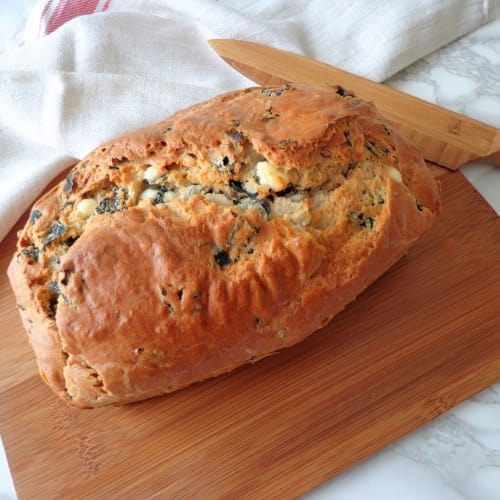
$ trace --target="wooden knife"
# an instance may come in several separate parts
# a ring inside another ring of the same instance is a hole
[[[450,169],[455,170],[473,160],[482,158],[500,167],[500,129],[493,127],[388,87],[303,56],[286,51],[250,42],[226,39],[209,39],[209,44],[225,61],[239,72],[260,85],[279,85],[292,82],[299,83],[324,83],[337,84],[350,90],[360,97],[374,102],[380,112],[398,125],[399,129],[419,147],[427,160]]]

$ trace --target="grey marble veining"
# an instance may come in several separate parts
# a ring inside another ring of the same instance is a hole
[[[389,85],[465,115],[500,128],[500,26],[497,21],[489,24],[424,58],[396,75],[387,81]]]

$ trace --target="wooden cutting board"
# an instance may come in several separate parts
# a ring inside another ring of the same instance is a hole
[[[4,271],[16,245],[13,231],[0,246],[0,398],[0,428],[19,498],[221,498],[265,498],[298,496],[500,379],[500,261],[499,256],[500,220],[459,171],[441,174],[444,208],[430,235],[322,330],[299,345],[252,365],[174,394],[125,407],[82,411],[65,407],[39,379],[32,354],[20,322]]]

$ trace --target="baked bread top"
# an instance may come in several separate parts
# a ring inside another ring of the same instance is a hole
[[[78,163],[64,180],[36,202],[24,229],[19,234],[18,248],[8,271],[25,327],[28,331],[42,377],[66,402],[82,408],[129,402],[169,392],[271,354],[281,348],[296,343],[324,325],[397,260],[428,231],[439,208],[439,190],[419,151],[369,104],[340,87],[299,85],[269,88],[251,88],[226,94],[179,112],[161,123],[102,145]]]

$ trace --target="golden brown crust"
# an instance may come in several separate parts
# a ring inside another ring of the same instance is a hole
[[[80,162],[66,180],[36,203],[26,226],[19,236],[18,250],[9,267],[9,276],[44,379],[59,395],[77,407],[91,407],[135,401],[174,390],[256,360],[298,342],[322,326],[403,255],[428,230],[439,209],[439,191],[419,152],[376,112],[373,106],[335,87],[292,85],[281,88],[253,88],[227,94],[180,112],[157,125],[103,145]]]

